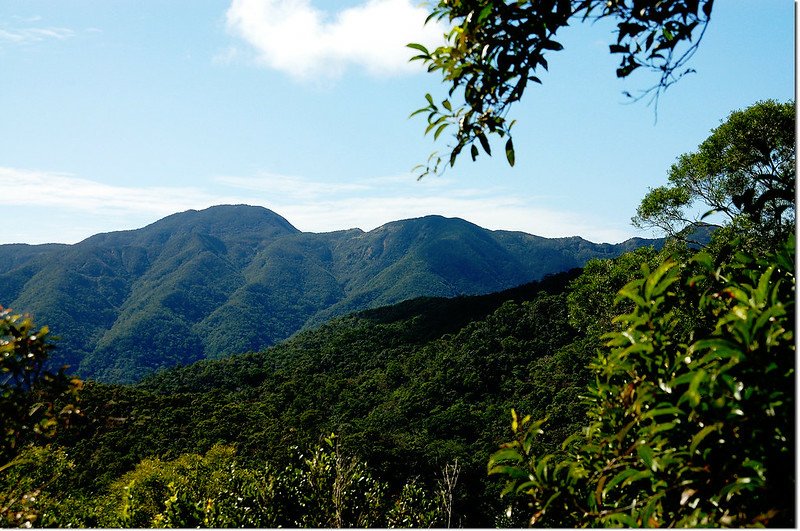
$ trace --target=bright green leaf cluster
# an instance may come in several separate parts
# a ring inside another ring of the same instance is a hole
[[[306,453],[293,449],[295,454],[291,463],[282,468],[271,465],[256,467],[243,465],[230,446],[215,446],[204,455],[185,454],[172,461],[153,459],[145,460],[110,487],[111,495],[116,502],[104,504],[107,508],[99,523],[106,526],[137,527],[202,527],[206,528],[261,527],[382,527],[413,526],[430,527],[442,516],[434,496],[412,481],[405,484],[398,494],[390,494],[386,483],[376,479],[364,463],[342,454],[333,434],[323,444]]]
[[[739,252],[729,263],[720,264],[705,252],[686,262],[667,260],[652,271],[643,265],[643,275],[620,290],[620,298],[634,303],[633,310],[617,318],[620,329],[606,335],[607,343],[592,364],[596,379],[585,397],[589,405],[588,422],[583,432],[565,440],[562,452],[537,456],[531,449],[544,423],[513,417],[514,440],[506,444],[489,460],[489,473],[506,477],[506,492],[527,498],[532,506],[531,523],[563,527],[622,525],[626,526],[669,527],[764,525],[794,525],[794,476],[786,467],[794,452],[794,374],[795,370],[794,315],[794,236],[790,236],[779,250],[759,258]],[[700,319],[688,328],[682,320],[688,309],[699,313]]]
[[[82,381],[65,376],[63,369],[55,375],[44,368],[52,347],[47,326],[37,329],[30,317],[17,314],[0,306],[0,480],[0,522],[7,525],[29,527],[35,523],[40,526],[42,519],[39,510],[41,497],[48,497],[41,491],[62,474],[66,461],[64,454],[30,447],[31,443],[42,443],[51,439],[58,429],[67,426],[71,419],[82,414],[77,402]]]

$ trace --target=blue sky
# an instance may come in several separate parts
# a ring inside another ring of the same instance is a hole
[[[618,242],[635,235],[650,236],[629,225],[637,204],[648,188],[664,184],[669,166],[681,153],[692,150],[732,111],[770,97],[784,102],[794,95],[794,14],[791,0],[717,0],[707,34],[691,65],[697,69],[662,96],[656,123],[651,106],[627,103],[621,92],[645,88],[654,81],[644,72],[621,82],[614,76],[617,60],[606,52],[613,37],[609,25],[575,25],[562,35],[565,50],[549,56],[550,70],[514,110],[517,165],[510,169],[502,157],[461,160],[442,176],[417,181],[411,169],[443,144],[423,136],[424,120],[407,116],[424,103],[424,93],[444,94],[438,78],[407,62],[406,42],[436,40],[443,29],[422,25],[425,14],[415,0],[267,0],[135,2],[5,0],[0,6],[0,208],[5,218],[0,243],[76,242],[94,233],[137,228],[175,212],[225,203],[259,204],[280,213],[301,230],[319,232],[356,227],[369,230],[389,221],[431,214],[460,217],[491,229],[519,230],[548,237],[580,235],[593,241]]]

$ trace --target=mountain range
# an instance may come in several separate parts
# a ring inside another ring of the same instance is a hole
[[[520,232],[487,230],[461,219],[431,216],[388,223],[368,232],[356,229],[323,233],[303,232],[269,209],[242,205],[226,205],[174,214],[141,229],[98,234],[76,244],[0,245],[0,304],[33,315],[37,323],[47,324],[58,339],[52,363],[70,365],[70,371],[84,377],[111,382],[133,382],[158,369],[264,348],[333,317],[422,296],[453,296],[491,293],[541,279],[546,275],[580,267],[593,258],[611,258],[644,245],[660,246],[663,241],[634,238],[619,244],[596,244],[577,237],[549,239]]]

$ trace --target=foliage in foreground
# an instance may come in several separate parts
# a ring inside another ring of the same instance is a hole
[[[0,481],[2,485],[0,492],[0,524],[16,527],[32,525],[38,519],[37,499],[48,496],[47,491],[52,488],[55,479],[67,465],[63,453],[51,453],[40,448],[25,450],[30,444],[44,444],[54,436],[58,430],[68,425],[72,418],[81,415],[77,400],[82,381],[65,376],[64,369],[55,374],[44,369],[52,345],[49,340],[47,326],[37,329],[30,317],[17,314],[0,306]]]
[[[55,374],[45,370],[45,363],[53,346],[49,339],[47,326],[37,329],[30,317],[17,314],[0,306],[0,438],[0,471],[4,468],[26,442],[46,440],[54,435],[58,426],[66,424],[73,415],[80,413],[77,403],[77,393],[82,385],[80,381],[66,376],[63,369]]]
[[[85,423],[60,434],[53,447],[30,447],[19,454],[19,463],[0,477],[4,504],[23,519],[9,525],[80,526],[327,526],[346,525],[417,526],[446,524],[445,506],[453,524],[520,525],[536,513],[538,524],[561,526],[615,524],[783,523],[784,516],[769,511],[791,506],[792,474],[775,478],[775,462],[792,457],[791,396],[793,353],[776,361],[777,367],[765,375],[754,357],[732,354],[727,367],[719,358],[721,336],[742,329],[756,351],[770,357],[792,342],[793,248],[788,248],[771,261],[739,255],[716,269],[708,259],[663,263],[663,255],[643,249],[614,261],[592,261],[582,274],[551,279],[547,290],[534,289],[523,304],[478,299],[425,301],[331,324],[274,350],[167,371],[140,386],[87,386],[82,396]],[[498,484],[485,479],[485,464],[500,435],[503,412],[511,408],[550,418],[543,437],[529,419],[516,419],[516,440],[494,458],[495,473],[508,474],[517,492],[511,519],[499,517]],[[589,382],[584,367],[592,351],[602,346],[597,334],[612,331],[593,369],[598,377],[585,406],[576,399]],[[612,295],[633,278],[643,262],[655,273],[627,285],[622,317],[613,321]],[[458,484],[444,505],[442,466],[457,458],[462,466]],[[763,406],[765,388],[790,397],[772,396],[774,416],[753,414],[754,404]],[[579,429],[588,406],[593,429],[573,437],[562,452],[558,445]],[[321,430],[344,430],[340,443],[315,444]],[[454,330],[451,320],[438,321],[435,315],[452,315],[455,309],[465,313]],[[741,444],[742,433],[757,434],[762,448]],[[731,473],[747,479],[720,493]],[[768,343],[758,341],[760,326],[775,332]],[[311,451],[286,456],[286,448],[295,445]],[[733,317],[750,314],[747,327]],[[740,458],[737,466],[725,460],[735,454]],[[531,473],[538,483],[522,486]],[[736,503],[742,513],[724,513]],[[421,318],[437,304],[442,308]]]
[[[125,493],[116,513],[118,519],[104,523],[126,527],[363,527],[433,526],[441,515],[434,496],[413,482],[406,483],[399,492],[389,494],[387,484],[375,478],[364,462],[342,455],[333,435],[321,445],[303,454],[295,447],[292,462],[281,469],[268,463],[260,467],[246,467],[237,462],[233,447],[215,446],[204,455],[186,454],[172,461],[145,460],[118,481],[112,492]]]
[[[79,496],[69,490],[70,475],[75,466],[64,451],[45,447],[28,447],[22,454],[21,466],[0,478],[0,502],[16,516],[5,523],[15,526],[200,528],[265,527],[431,527],[445,524],[454,486],[442,482],[436,491],[426,490],[414,480],[391,492],[388,484],[375,478],[365,463],[341,453],[332,435],[323,444],[304,453],[295,448],[291,462],[282,468],[268,462],[259,466],[243,464],[231,446],[215,446],[203,455],[187,453],[173,460],[145,459],[103,493],[95,496]],[[45,479],[47,489],[38,486]],[[17,491],[27,493],[14,497]]]
[[[431,50],[417,43],[407,45],[420,53],[412,59],[422,61],[430,72],[439,73],[448,89],[448,97],[439,104],[427,93],[427,106],[415,112],[427,115],[426,133],[433,131],[434,141],[446,130],[452,131],[452,142],[444,159],[436,151],[422,167],[422,176],[443,171],[447,164],[452,166],[467,146],[474,161],[482,150],[489,156],[492,152],[489,138],[492,134],[506,139],[505,154],[510,165],[514,165],[516,155],[510,133],[515,121],[507,118],[510,108],[521,99],[530,83],[541,83],[541,72],[547,70],[550,54],[564,49],[557,36],[562,29],[574,23],[605,19],[616,25],[616,38],[609,46],[609,52],[621,58],[616,76],[624,79],[639,68],[657,73],[658,81],[637,97],[625,94],[634,99],[650,96],[654,102],[664,90],[691,70],[686,65],[699,45],[711,16],[713,0],[667,0],[644,2],[637,0],[518,0],[514,1],[458,0],[439,0],[432,3],[430,19],[445,21],[451,29],[445,35],[445,44]]]
[[[528,500],[530,524],[565,526],[623,526],[667,527],[768,525],[789,526],[794,525],[794,375],[795,371],[794,318],[794,235],[777,252],[758,258],[737,252],[728,264],[716,265],[710,255],[701,252],[686,264],[669,260],[626,286],[619,295],[634,304],[633,311],[616,318],[622,329],[607,334],[607,345],[592,364],[596,379],[586,397],[590,415],[582,433],[566,439],[560,452],[540,453],[533,450],[534,441],[543,431],[544,422],[513,416],[514,440],[506,444],[489,460],[489,472],[507,478],[505,491]],[[686,316],[694,314],[699,319],[687,327]]]

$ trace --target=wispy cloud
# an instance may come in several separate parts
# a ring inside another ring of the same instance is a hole
[[[35,43],[47,40],[64,40],[74,36],[75,32],[69,28],[53,27],[38,27],[16,28],[10,28],[6,26],[0,26],[0,43],[20,45]]]
[[[256,52],[258,62],[264,66],[284,72],[298,79],[338,78],[349,66],[361,67],[374,76],[392,76],[417,71],[420,67],[408,62],[412,54],[405,45],[411,41],[434,45],[442,41],[443,28],[435,23],[423,24],[428,13],[424,8],[413,5],[411,0],[369,0],[360,5],[329,14],[313,7],[308,0],[233,0],[226,14],[227,26],[230,32],[246,41]],[[225,57],[232,56],[229,50]]]
[[[594,222],[580,213],[560,211],[542,205],[542,197],[528,197],[499,186],[475,188],[466,187],[455,178],[428,178],[418,182],[411,174],[377,177],[341,184],[271,173],[248,177],[217,177],[214,182],[230,187],[246,190],[249,195],[247,203],[265,206],[279,213],[301,230],[317,232],[355,228],[370,230],[391,221],[434,214],[462,218],[489,229],[504,230],[517,230],[547,237],[558,237],[579,235],[594,241],[619,242],[633,235],[630,227],[610,227]]]
[[[28,242],[60,241],[72,243],[99,232],[137,228],[170,214],[191,209],[200,209],[219,204],[248,204],[266,207],[283,216],[299,229],[315,233],[354,228],[370,230],[391,221],[437,214],[449,217],[459,217],[490,229],[517,230],[547,237],[582,236],[593,241],[618,242],[632,236],[630,227],[605,226],[578,213],[544,207],[541,198],[524,196],[501,187],[471,188],[463,186],[457,179],[427,179],[418,182],[411,174],[364,179],[348,183],[334,183],[302,177],[263,173],[250,177],[222,176],[190,187],[126,186],[111,185],[64,173],[0,167],[0,189],[15,190],[13,194],[0,194],[0,205],[6,215],[15,218],[15,232],[0,235],[0,242]]]
[[[126,213],[166,215],[182,210],[205,207],[224,202],[236,202],[237,198],[226,198],[215,195],[198,188],[184,187],[135,187],[115,186],[73,176],[69,174],[43,171],[0,167],[0,190],[14,190],[13,194],[0,194],[0,205],[9,206],[53,207],[98,214],[108,213],[117,215]]]
[[[293,204],[282,205],[279,212],[301,230],[320,232],[355,227],[370,230],[391,221],[436,214],[448,217],[458,217],[492,230],[515,230],[546,237],[562,237],[579,235],[595,242],[619,242],[631,237],[630,230],[596,224],[575,213],[558,211],[537,206],[511,196],[464,197],[428,196],[409,195],[397,197],[347,198],[317,203]]]

